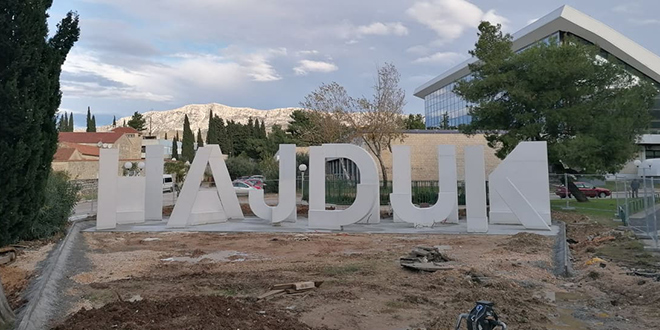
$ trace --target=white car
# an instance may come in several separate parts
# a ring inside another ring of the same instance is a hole
[[[164,174],[163,177],[163,192],[172,192],[174,187],[173,186],[173,179],[172,175],[168,174]]]
[[[250,190],[255,190],[257,189],[253,187],[246,183],[239,181],[234,181],[233,184],[234,189],[236,194],[239,195],[248,195]]]

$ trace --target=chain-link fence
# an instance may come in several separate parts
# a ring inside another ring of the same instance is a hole
[[[577,211],[583,214],[599,218],[612,219],[616,220],[638,232],[657,239],[658,218],[656,205],[660,200],[660,179],[652,177],[625,176],[613,175],[608,176],[583,174],[578,175],[564,174],[551,174],[549,178],[549,191],[552,209],[557,210]],[[578,201],[578,194],[582,194],[587,201]],[[569,181],[569,188],[564,184]]]

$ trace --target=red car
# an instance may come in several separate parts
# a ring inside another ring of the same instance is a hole
[[[594,198],[596,197],[603,198],[607,197],[611,195],[611,191],[609,189],[596,187],[590,184],[583,182],[574,182],[578,189],[585,194],[585,196]],[[558,186],[555,192],[560,198],[565,198],[567,194],[565,186]],[[569,199],[571,196],[570,191],[568,195]]]
[[[262,180],[258,179],[248,179],[243,181],[258,189],[264,189],[262,188],[266,185],[265,184]]]

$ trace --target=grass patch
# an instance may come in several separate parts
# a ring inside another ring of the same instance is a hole
[[[329,266],[324,268],[322,272],[324,275],[331,276],[338,276],[347,275],[359,272],[361,270],[361,266],[357,264],[349,264],[351,265]]]
[[[596,251],[598,256],[606,257],[617,262],[620,262],[632,266],[644,266],[642,267],[657,266],[658,261],[653,256],[653,255],[644,249],[644,244],[640,241],[630,239],[632,240],[617,241],[603,246]]]
[[[551,209],[564,212],[573,212],[587,216],[601,224],[614,227],[618,226],[622,223],[613,221],[616,216],[617,204],[617,199],[604,198],[606,199],[589,199],[589,202],[580,203],[573,199],[568,200],[568,206],[574,208],[573,210],[563,210],[567,203],[566,199],[556,200],[550,200]],[[619,204],[623,204],[622,200]]]

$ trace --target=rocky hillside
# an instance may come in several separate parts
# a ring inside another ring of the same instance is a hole
[[[269,128],[274,124],[278,124],[284,127],[288,125],[291,113],[298,108],[284,108],[268,110],[260,110],[249,108],[237,108],[215,103],[210,104],[199,104],[187,105],[177,109],[161,111],[151,111],[142,113],[146,120],[147,134],[151,123],[151,128],[152,134],[161,137],[167,132],[169,138],[171,139],[177,130],[181,136],[183,130],[184,116],[187,114],[191,124],[191,128],[195,133],[200,127],[204,135],[208,127],[209,114],[212,110],[214,114],[228,121],[231,120],[242,123],[247,123],[249,118],[258,119],[265,122],[266,127]],[[117,125],[122,125],[124,121],[128,122],[130,117],[117,118]],[[97,131],[106,131],[112,129],[112,126],[100,126]]]

